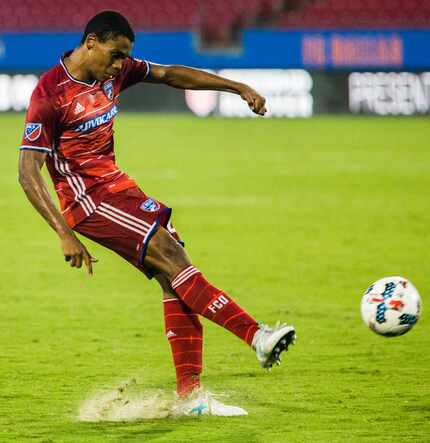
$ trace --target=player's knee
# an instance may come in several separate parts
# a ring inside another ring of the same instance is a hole
[[[170,235],[166,229],[160,227],[155,234],[149,243],[147,252],[145,262],[163,274],[170,280],[182,270],[191,263],[183,247]]]
[[[171,287],[169,279],[164,275],[162,274],[158,274],[153,277],[157,280],[162,290],[164,300],[169,300],[178,298],[176,294],[172,288]]]

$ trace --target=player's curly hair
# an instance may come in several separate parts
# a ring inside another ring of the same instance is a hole
[[[133,43],[135,39],[135,35],[127,19],[119,13],[115,11],[106,10],[99,13],[89,20],[85,28],[85,30],[81,40],[81,45],[84,43],[88,35],[92,33],[96,35],[99,41],[104,42],[108,40],[120,36],[125,36]]]

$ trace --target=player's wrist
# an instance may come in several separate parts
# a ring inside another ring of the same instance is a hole
[[[76,237],[74,233],[69,226],[65,227],[61,226],[56,230],[61,240],[67,240]]]
[[[236,83],[235,88],[238,94],[241,95],[246,92],[246,91],[250,89],[246,84],[242,83]]]

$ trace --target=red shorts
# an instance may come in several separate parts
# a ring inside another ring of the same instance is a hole
[[[139,188],[135,187],[120,192],[107,194],[94,213],[75,226],[73,229],[84,236],[114,251],[143,272],[148,278],[152,278],[154,273],[143,265],[148,243],[160,224],[180,243],[184,245],[170,222],[171,210],[162,203],[146,195]]]

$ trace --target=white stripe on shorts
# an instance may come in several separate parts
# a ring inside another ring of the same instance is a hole
[[[120,216],[124,217],[131,221],[133,221],[137,223],[143,227],[150,228],[152,225],[136,217],[110,205],[106,203],[103,202],[99,205],[101,206],[107,210],[107,211],[116,213],[119,217]]]
[[[149,228],[143,228],[133,223],[133,226],[130,221],[124,218],[119,216],[112,212],[108,212],[106,209],[99,206],[95,212],[104,217],[126,228],[139,234],[144,237],[145,237]]]
[[[117,220],[119,220],[142,231],[146,235],[151,226],[150,224],[149,227],[140,224],[128,218],[111,211],[100,205],[97,209],[101,212],[109,215]]]

